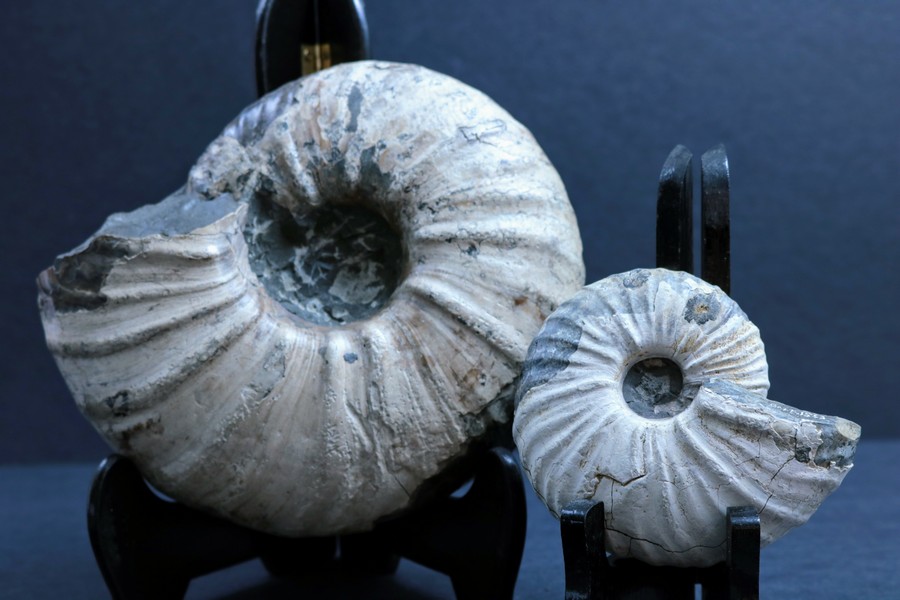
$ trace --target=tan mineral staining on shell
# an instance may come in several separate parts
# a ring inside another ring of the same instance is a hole
[[[406,508],[422,487],[489,430],[511,419],[512,390],[528,345],[547,315],[582,286],[584,273],[577,224],[560,179],[528,131],[484,95],[452,79],[419,67],[379,62],[340,65],[285,86],[245,110],[206,151],[191,172],[188,185],[159,204],[114,216],[85,244],[62,257],[39,277],[41,311],[48,344],[81,410],[114,449],[132,458],[152,484],[180,501],[261,530],[288,535],[319,535],[365,530],[377,519]]]
[[[513,432],[525,469],[536,491],[555,516],[571,501],[587,499],[605,503],[607,549],[619,557],[633,557],[656,565],[707,566],[725,559],[725,513],[729,506],[752,506],[761,514],[761,543],[766,544],[806,521],[849,471],[860,432],[859,426],[847,420],[805,412],[767,399],[767,366],[758,330],[728,295],[689,274],[658,269],[630,271],[587,286],[548,318],[529,350],[518,391]]]

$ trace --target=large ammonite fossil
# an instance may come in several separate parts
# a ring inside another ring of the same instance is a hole
[[[736,303],[718,288],[685,273],[658,269],[630,271],[587,286],[550,316],[530,347],[519,386],[513,432],[524,466],[539,496],[556,516],[568,503],[582,499],[604,502],[607,550],[620,557],[633,557],[657,565],[706,566],[725,560],[725,514],[728,507],[753,506],[760,514],[762,544],[766,544],[806,521],[849,472],[861,428],[846,419],[813,414],[767,399],[768,369],[759,332]]]
[[[185,187],[158,204],[111,216],[98,232],[39,276],[40,304],[47,341],[80,409],[114,449],[133,459],[151,483],[177,500],[260,530],[285,535],[320,535],[361,530],[411,504],[424,486],[495,425],[510,424],[514,383],[531,339],[549,313],[584,284],[578,228],[561,180],[529,132],[482,93],[419,66],[362,61],[337,66],[280,88],[243,111],[198,160]]]

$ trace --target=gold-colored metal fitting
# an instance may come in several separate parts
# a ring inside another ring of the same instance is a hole
[[[301,45],[301,72],[304,76],[327,68],[333,65],[331,44],[327,43],[321,44],[305,44]]]

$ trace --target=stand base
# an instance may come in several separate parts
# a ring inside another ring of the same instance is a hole
[[[605,516],[603,503],[595,504],[589,501],[578,501],[567,505],[560,517],[560,522],[566,573],[565,600],[694,600],[696,584],[702,586],[704,600],[757,600],[759,596],[760,521],[757,512],[749,507],[729,508],[726,517],[727,539],[727,561],[707,568],[654,567],[633,559],[610,561],[605,550]]]
[[[149,489],[132,462],[116,454],[109,457],[101,464],[92,486],[88,510],[88,528],[95,557],[114,600],[166,600],[183,598],[192,579],[259,557],[274,576],[289,576],[314,573],[393,574],[402,556],[450,576],[458,599],[511,599],[524,547],[526,512],[523,484],[518,467],[508,450],[495,449],[485,453],[476,470],[472,486],[463,497],[448,497],[377,525],[373,532],[337,537],[290,539],[260,533],[159,498]]]

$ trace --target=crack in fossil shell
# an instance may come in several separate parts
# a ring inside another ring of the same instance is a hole
[[[607,526],[605,531],[618,534],[629,539],[628,555],[632,554],[630,545],[634,542],[648,543],[659,548],[663,551],[669,554],[682,554],[690,552],[699,548],[714,549],[722,548],[726,542],[726,538],[717,544],[697,544],[683,549],[677,550],[669,548],[662,544],[648,539],[630,535],[620,530]],[[611,514],[609,519],[612,520]]]

